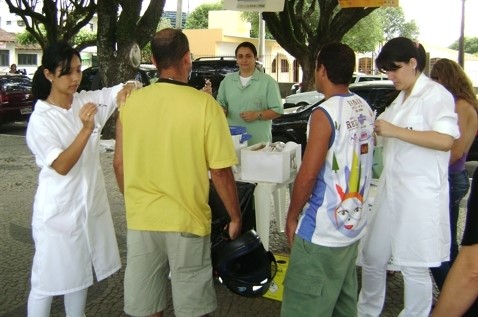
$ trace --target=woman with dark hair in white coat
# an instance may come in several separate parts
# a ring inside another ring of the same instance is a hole
[[[116,109],[117,101],[122,102],[136,85],[120,85],[102,90],[76,93],[82,77],[80,54],[66,43],[60,42],[48,47],[43,54],[42,63],[34,75],[32,91],[36,100],[35,109],[31,116],[27,130],[26,140],[40,170],[32,217],[32,229],[35,246],[31,279],[31,290],[28,301],[28,317],[49,317],[53,296],[64,295],[65,308],[67,317],[84,317],[88,287],[93,284],[93,270],[98,281],[102,280],[120,269],[121,263],[103,175],[100,163],[99,149],[100,133],[103,126]]]
[[[358,316],[363,317],[379,316],[383,307],[385,297],[387,264],[392,257],[393,263],[400,268],[404,279],[404,307],[399,317],[429,317],[432,301],[432,282],[429,272],[429,267],[436,267],[449,258],[450,248],[448,169],[450,150],[454,141],[459,135],[453,97],[444,87],[428,78],[422,73],[426,62],[426,55],[423,46],[401,36],[391,40],[384,45],[376,60],[377,68],[388,75],[400,93],[375,122],[375,133],[383,139],[383,159],[384,167],[380,177],[367,234],[362,242],[362,288],[359,296]]]

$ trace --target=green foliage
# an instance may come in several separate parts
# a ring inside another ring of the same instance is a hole
[[[400,36],[409,37],[407,38],[415,39],[419,36],[419,29],[414,20],[408,21],[405,20],[405,16],[402,7],[384,7],[377,10],[382,18],[382,23],[384,34],[384,40],[385,42],[393,38]]]
[[[185,29],[208,29],[208,11],[223,10],[223,5],[222,1],[219,2],[210,4],[206,3],[199,6],[194,10],[187,16],[185,25]]]
[[[464,37],[464,51],[465,53],[474,54],[478,54],[478,37],[468,38],[470,37]],[[456,40],[449,48],[451,49],[458,50],[459,48],[459,40]]]
[[[241,15],[242,19],[247,22],[251,23],[251,28],[250,37],[253,38],[258,38],[259,36],[259,13],[257,12],[243,12]],[[268,39],[273,39],[273,37],[268,30],[267,25],[265,28],[265,38]]]
[[[92,32],[84,29],[82,29],[73,37],[73,44],[76,45],[84,43],[90,41],[95,41],[97,36],[96,32]],[[17,42],[24,45],[31,44],[39,44],[36,38],[29,32],[25,30],[21,33],[16,34],[16,38]],[[40,25],[40,33],[46,36],[46,31],[44,27]]]
[[[32,34],[26,30],[21,33],[17,33],[16,36],[16,42],[23,45],[35,44],[39,43],[38,42]]]
[[[343,42],[349,45],[357,52],[362,52],[360,53],[375,51],[376,47],[380,44],[387,41],[392,38],[399,36],[404,36],[414,39],[418,37],[418,28],[414,20],[407,22],[401,7],[384,7],[376,10],[366,17],[362,19],[353,27],[347,32],[343,38]]]
[[[96,33],[88,30],[82,29],[74,36],[73,41],[73,43],[74,45],[78,45],[87,42],[92,41],[96,41],[97,35]]]
[[[345,34],[342,41],[347,44],[356,52],[362,53],[375,51],[377,44],[383,40],[383,36],[382,21],[380,15],[380,11],[376,10],[366,17],[362,19],[353,27]]]
[[[142,48],[141,53],[142,57],[142,63],[150,63],[152,54],[150,41]],[[170,19],[165,18],[161,18],[156,31],[158,31],[165,28],[173,28],[172,23]]]

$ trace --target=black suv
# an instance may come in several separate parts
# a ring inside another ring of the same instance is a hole
[[[292,111],[281,116],[273,121],[272,126],[272,131],[273,141],[280,141],[285,142],[292,141],[302,145],[302,154],[304,152],[307,141],[306,134],[308,120],[313,108],[325,100],[323,99],[317,103],[312,105],[307,105],[298,107]],[[377,114],[382,113],[390,102],[397,96],[398,92],[391,81],[386,80],[382,81],[371,81],[352,84],[349,86],[349,90],[365,99],[372,109],[377,111]]]
[[[103,86],[100,80],[98,72],[99,68],[96,66],[86,68],[82,72],[82,79],[79,86],[77,90],[78,92],[84,90],[88,91],[91,90],[95,90],[103,88]],[[138,70],[138,72],[135,79],[142,82],[143,86],[147,86],[151,83],[151,79],[153,79],[157,71],[149,66],[141,65]]]
[[[235,57],[227,56],[220,57],[203,57],[195,59],[192,63],[192,69],[188,84],[198,89],[203,89],[206,80],[210,80],[212,84],[213,97],[216,97],[220,83],[228,73],[235,72],[239,70]]]
[[[216,98],[220,84],[227,74],[239,71],[239,68],[236,61],[236,58],[232,56],[222,56],[218,57],[202,57],[195,59],[192,63],[192,69],[190,78],[187,84],[201,90],[205,85],[205,81],[209,79],[212,85],[212,95]],[[264,73],[264,67],[260,62],[256,62],[256,68]]]

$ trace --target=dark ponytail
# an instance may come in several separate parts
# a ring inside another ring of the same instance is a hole
[[[395,63],[399,62],[408,63],[412,57],[417,60],[417,70],[421,72],[425,69],[427,58],[425,48],[419,43],[413,41],[405,37],[398,37],[388,41],[381,50],[375,62],[377,67],[381,72],[394,71],[400,68]]]
[[[49,46],[43,51],[42,64],[36,71],[33,77],[32,84],[32,92],[35,102],[38,100],[45,100],[51,92],[51,82],[45,77],[44,70],[47,69],[50,73],[54,74],[57,68],[61,66],[61,69],[59,77],[69,73],[71,68],[71,61],[74,56],[77,56],[81,62],[81,57],[78,51],[73,48],[67,42],[57,42]]]
[[[44,72],[44,67],[40,65],[34,74],[32,81],[32,92],[35,104],[37,100],[45,100],[48,96],[50,94],[51,88],[51,82],[45,77]]]

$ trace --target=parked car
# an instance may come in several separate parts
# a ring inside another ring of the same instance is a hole
[[[308,104],[296,107],[291,109],[286,113],[272,122],[272,134],[274,142],[279,141],[285,142],[292,141],[302,145],[302,153],[304,153],[307,141],[306,135],[307,125],[312,109],[325,100],[323,95],[319,94],[323,97],[318,97],[319,101],[314,104]],[[386,107],[398,93],[391,81],[371,81],[353,84],[349,86],[350,91],[360,96],[366,100],[373,110],[377,110],[377,115],[384,111]]]
[[[308,91],[310,92],[297,93],[289,95],[285,99],[284,108],[289,108],[299,106],[303,106],[317,103],[317,102],[323,98],[322,94],[315,91]],[[387,77],[382,75],[373,75],[358,73],[354,73],[354,74],[351,80],[351,84],[360,83],[360,82],[377,81],[387,80]],[[299,84],[294,84],[292,90],[297,90],[301,87]]]
[[[103,86],[100,80],[98,72],[99,68],[96,66],[86,68],[82,72],[82,79],[77,91],[88,90],[86,91],[92,90],[101,89]],[[155,67],[151,65],[147,64],[142,64],[139,68],[135,79],[142,82],[143,86],[148,86],[151,82],[151,78],[157,77],[157,72]]]
[[[0,124],[16,122],[17,121],[27,121],[29,118],[33,110],[33,105],[32,84],[31,79],[23,75],[0,75]]]
[[[215,98],[217,95],[220,84],[227,74],[238,71],[240,71],[236,61],[236,58],[232,56],[220,56],[218,57],[202,57],[195,59],[192,63],[192,69],[188,84],[198,89],[203,89],[206,80],[210,80],[212,85],[212,93]],[[256,62],[256,68],[264,72],[264,67],[260,62]]]
[[[212,92],[214,97],[216,98],[220,83],[228,73],[239,71],[235,57],[227,56],[223,56],[221,57],[202,57],[195,59],[192,63],[192,69],[188,84],[198,89],[202,89],[204,87],[206,79],[210,81],[212,85]]]

